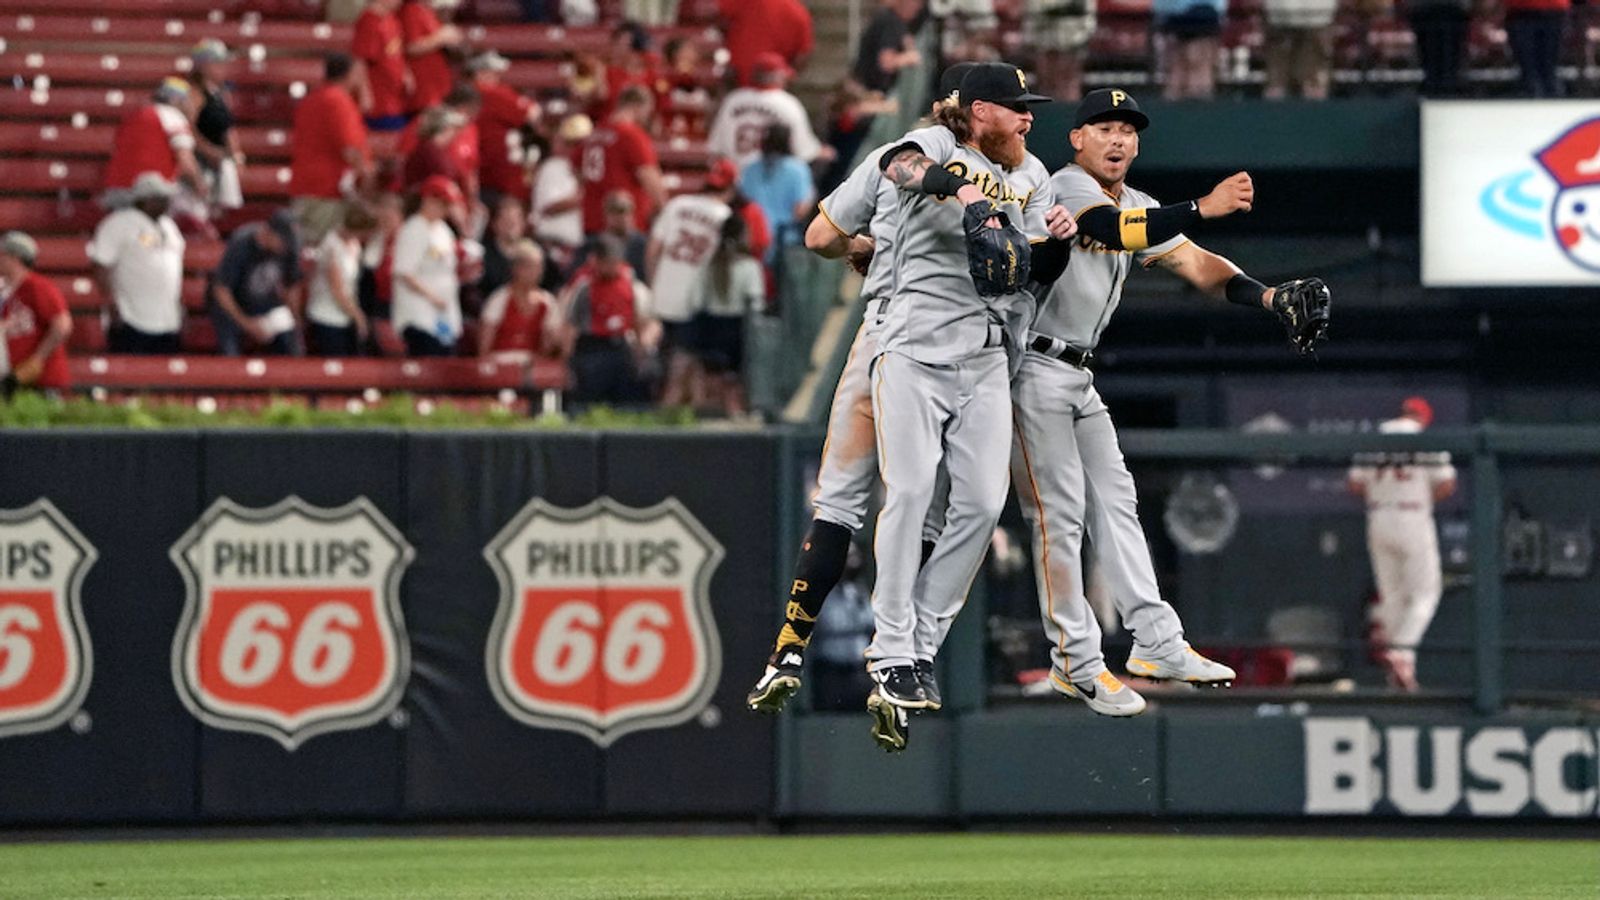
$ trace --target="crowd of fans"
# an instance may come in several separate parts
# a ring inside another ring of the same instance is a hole
[[[658,49],[646,25],[672,24],[679,5],[671,0],[630,0],[603,53],[572,52],[566,91],[542,104],[505,83],[510,61],[490,47],[473,47],[452,19],[458,0],[329,2],[328,13],[354,22],[350,52],[326,58],[323,82],[300,100],[293,115],[288,208],[231,230],[220,263],[206,277],[205,302],[219,353],[352,355],[374,353],[564,360],[571,365],[575,401],[663,402],[741,412],[744,320],[772,308],[776,265],[799,237],[817,198],[839,180],[903,69],[923,63],[915,36],[932,21],[939,29],[942,62],[1001,54],[1000,19],[1019,22],[1023,52],[1045,89],[1066,100],[1081,93],[1085,55],[1097,27],[1096,0],[880,0],[861,33],[853,65],[833,96],[822,136],[789,85],[815,44],[810,14],[801,0],[718,0],[726,63],[712,68],[696,41],[677,37]],[[196,44],[187,76],[166,78],[117,128],[100,200],[108,209],[86,250],[109,315],[108,348],[115,353],[170,354],[183,349],[186,242],[221,238],[214,226],[246,203],[229,83],[233,55],[220,41]],[[1263,0],[1265,96],[1327,97],[1337,0]],[[1229,0],[1153,0],[1151,24],[1162,88],[1168,97],[1212,96]],[[71,320],[53,305],[45,278],[23,292],[37,249],[19,232],[0,241],[0,274],[30,311],[8,313],[10,369],[20,382],[57,372]],[[1571,0],[1502,0],[1505,28],[1528,95],[1557,96],[1563,89],[1555,71]],[[1427,95],[1459,93],[1473,0],[1399,0],[1414,30]],[[712,160],[699,190],[672,197],[657,147],[679,138],[705,141]],[[587,24],[596,16],[593,2],[524,0],[529,20]],[[1391,0],[1359,0],[1382,14]]]

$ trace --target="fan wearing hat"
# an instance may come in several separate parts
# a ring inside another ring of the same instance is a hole
[[[1348,489],[1366,502],[1368,550],[1377,590],[1377,601],[1369,607],[1372,650],[1392,686],[1407,693],[1417,690],[1416,651],[1437,609],[1442,591],[1442,574],[1433,507],[1455,493],[1456,473],[1448,453],[1401,453],[1359,458],[1348,474]],[[1378,431],[1387,434],[1417,434],[1425,430],[1435,418],[1431,404],[1419,395],[1402,400],[1399,417],[1382,422]]]
[[[182,297],[185,240],[168,211],[178,188],[155,172],[145,172],[133,183],[130,206],[110,213],[97,226],[85,252],[93,264],[103,303],[109,306],[113,321],[108,334],[109,349],[114,353],[173,354],[181,352],[180,337],[184,316]]]
[[[1051,687],[1106,716],[1133,716],[1145,711],[1145,700],[1106,669],[1100,628],[1086,600],[1081,570],[1076,565],[1048,572],[1043,560],[1078,560],[1085,529],[1095,534],[1095,551],[1117,607],[1136,640],[1125,671],[1145,678],[1214,685],[1231,684],[1234,671],[1189,649],[1177,612],[1162,599],[1138,514],[1134,485],[1119,448],[1115,428],[1089,371],[1098,341],[1119,303],[1124,282],[1134,265],[1165,268],[1211,296],[1270,311],[1272,290],[1242,274],[1233,263],[1192,243],[1183,233],[1203,221],[1250,209],[1254,192],[1247,173],[1232,175],[1201,199],[1165,206],[1125,182],[1149,119],[1128,91],[1096,89],[1081,100],[1069,138],[1077,159],[1051,177],[1055,198],[1077,215],[1079,248],[1066,272],[1040,297],[1038,314],[1023,344],[1028,350],[1014,379],[1015,442],[1011,475],[1033,534],[1045,609],[1045,631],[1052,644]]]
[[[6,357],[10,362],[10,370],[5,377],[7,383],[52,390],[65,389],[70,382],[64,345],[73,330],[71,314],[59,289],[48,279],[32,270],[38,251],[36,241],[18,230],[0,235],[0,335],[4,336]]]
[[[301,355],[302,349],[294,312],[303,284],[300,262],[299,242],[292,213],[285,209],[273,213],[266,221],[253,222],[236,229],[230,237],[210,283],[212,318],[221,355],[238,356],[247,349],[278,355]]]
[[[537,125],[541,114],[540,106],[505,83],[502,76],[511,66],[507,58],[490,49],[473,57],[467,63],[467,70],[479,95],[481,105],[476,119],[479,147],[481,200],[490,208],[497,208],[500,197],[509,196],[526,202],[529,187],[527,166],[530,162],[524,146],[524,130]]]
[[[908,133],[879,156],[883,177],[899,190],[892,282],[882,316],[871,383],[880,472],[886,491],[875,542],[877,578],[873,599],[877,633],[866,654],[875,686],[868,703],[876,718],[933,705],[914,668],[931,643],[917,634],[920,620],[948,624],[958,612],[1005,502],[1011,415],[1003,321],[1026,295],[980,296],[969,267],[964,207],[978,203],[995,212],[978,225],[1003,230],[1002,216],[1035,243],[1056,239],[1059,265],[1066,263],[1065,240],[1075,232],[1070,214],[1054,204],[1046,169],[1027,154],[1024,140],[1034,121],[1030,105],[1049,100],[1029,90],[1022,70],[1004,63],[981,63],[966,71],[957,93],[958,105],[941,107],[934,124]],[[947,470],[950,488],[946,525],[925,565],[922,561],[922,524],[934,500],[940,466]]]
[[[405,341],[409,356],[451,356],[462,331],[462,316],[459,299],[458,244],[446,219],[460,217],[465,200],[456,182],[442,175],[431,175],[418,186],[419,208],[405,221],[397,235],[393,257],[393,325]]]
[[[127,191],[143,172],[156,172],[169,181],[183,180],[202,198],[207,194],[195,154],[195,138],[189,125],[193,99],[188,82],[180,78],[170,77],[163,80],[152,94],[152,103],[134,110],[122,119],[114,135],[112,151],[104,173],[105,206],[117,208],[127,203]]]
[[[763,137],[773,125],[782,125],[787,129],[790,141],[787,151],[804,162],[810,163],[832,151],[819,141],[812,128],[809,115],[800,100],[786,89],[794,73],[778,53],[766,52],[758,56],[753,71],[753,85],[734,89],[723,101],[716,114],[708,136],[708,151],[732,159],[742,168],[760,156]]]
[[[238,174],[245,162],[235,128],[228,77],[229,64],[233,58],[226,45],[218,39],[209,38],[199,42],[190,52],[192,68],[189,78],[198,107],[194,125],[196,136],[195,152],[208,177],[217,206],[228,209],[238,208],[243,203]]]
[[[693,323],[701,310],[695,307],[695,287],[718,248],[724,222],[734,213],[729,201],[734,199],[738,172],[733,162],[726,159],[714,159],[702,192],[675,196],[662,210],[651,229],[647,245],[645,279],[651,288],[655,315],[663,327],[663,351],[666,355],[666,381],[661,402],[667,405],[698,405],[703,398],[703,370],[696,355]]]

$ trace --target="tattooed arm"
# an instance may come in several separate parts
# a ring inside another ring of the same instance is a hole
[[[880,160],[885,177],[902,191],[943,197],[954,196],[964,205],[985,199],[983,194],[976,186],[944,169],[923,153],[915,143],[908,143],[884,153]]]
[[[1172,273],[1212,298],[1225,299],[1228,295],[1228,284],[1236,276],[1243,275],[1242,270],[1225,257],[1205,249],[1189,240],[1169,251],[1145,262],[1146,267],[1157,267]],[[1260,302],[1263,307],[1271,310],[1272,288],[1264,288]]]

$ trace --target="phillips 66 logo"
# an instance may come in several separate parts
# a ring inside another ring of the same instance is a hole
[[[398,532],[364,496],[337,509],[322,509],[292,496],[263,510],[241,507],[225,497],[218,500],[169,552],[186,581],[187,603],[173,646],[172,673],[179,694],[189,711],[211,727],[253,732],[272,737],[291,750],[318,733],[366,727],[388,715],[400,701],[409,667],[408,648],[398,601],[399,581],[414,552]]]
[[[486,651],[487,679],[498,702],[510,715],[526,724],[576,732],[604,747],[631,731],[674,726],[700,713],[714,691],[720,670],[720,646],[710,611],[709,585],[723,548],[679,502],[672,498],[647,509],[634,509],[605,497],[579,509],[562,509],[533,499],[484,550],[499,580],[502,595]]]
[[[19,510],[0,510],[0,736],[51,730],[76,713],[91,682],[92,656],[80,606],[81,583],[98,556],[94,548],[48,500],[41,499]]]

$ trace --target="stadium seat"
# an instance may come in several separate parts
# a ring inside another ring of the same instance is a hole
[[[104,214],[104,210],[89,199],[70,199],[63,203],[59,198],[46,199],[36,198],[0,197],[0,223],[5,223],[7,227],[21,227],[36,236],[62,233],[89,234]]]
[[[144,85],[133,89],[111,88],[53,87],[48,90],[25,88],[0,89],[0,120],[42,120],[69,123],[80,119],[87,122],[117,122],[133,108],[146,104],[150,92]],[[270,122],[285,124],[290,120],[295,99],[284,89],[258,89],[235,94],[234,113],[239,122]]]
[[[61,289],[74,313],[81,313],[100,310],[104,304],[102,292],[92,277],[85,275],[56,277],[57,286]],[[184,278],[181,296],[185,308],[191,311],[203,311],[205,307],[205,290],[206,278],[200,274],[191,274]]]
[[[150,91],[165,77],[186,72],[192,67],[189,56],[69,52],[47,52],[7,48],[0,51],[0,78],[20,80],[38,88],[40,76],[47,78],[50,87],[57,85],[147,86]],[[269,58],[235,65],[230,79],[239,86],[291,87],[297,83],[308,89],[322,79],[321,60],[304,58]]]
[[[73,358],[71,362],[73,384],[118,389],[257,391],[340,391],[358,393],[362,390],[481,393],[509,389],[561,389],[567,384],[567,371],[561,363],[542,359],[531,366],[467,359],[394,360],[366,358],[325,359],[319,358],[241,358],[198,356],[158,357],[106,355]]]
[[[33,15],[10,17],[0,23],[11,48],[27,48],[30,42],[70,42],[81,45],[86,41],[113,43],[119,45],[146,44],[171,48],[182,53],[202,39],[215,38],[253,55],[252,47],[267,55],[348,49],[353,32],[350,26],[317,22],[236,20],[221,21],[96,16]]]
[[[315,20],[321,17],[321,3],[296,0],[281,3],[274,0],[0,0],[0,15],[35,15],[42,12],[54,15],[111,16],[119,18],[152,18],[205,19],[211,16],[221,18],[239,18],[246,15],[269,15],[275,20],[288,19]]]

